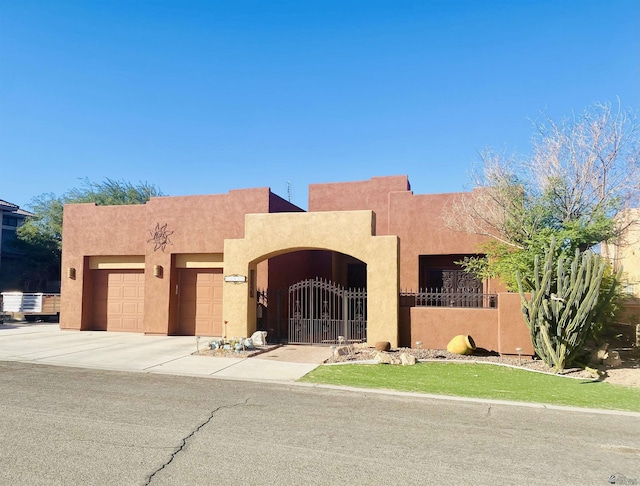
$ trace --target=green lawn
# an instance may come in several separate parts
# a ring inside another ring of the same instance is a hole
[[[377,388],[411,392],[530,402],[581,407],[635,411],[640,411],[640,389],[627,387],[589,380],[580,380],[532,372],[496,365],[465,363],[441,363],[427,362],[409,366],[350,364],[318,367],[300,380],[304,382],[329,384],[368,388]]]

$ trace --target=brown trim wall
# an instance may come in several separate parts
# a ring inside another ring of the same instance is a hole
[[[512,293],[499,293],[498,298],[498,307],[477,309],[468,308],[417,307],[401,308],[401,322],[400,326],[401,346],[416,347],[416,341],[422,341],[422,347],[432,349],[445,349],[450,341],[457,335],[471,335],[477,347],[505,354],[517,354],[516,348],[521,346],[523,355],[533,356],[534,352],[526,325],[520,309],[520,295]]]
[[[410,194],[410,185],[407,175],[400,176],[376,177],[363,181],[348,182],[325,184],[310,184],[309,189],[309,212],[324,211],[370,210],[375,213],[375,235],[379,236],[395,234],[390,229],[389,199],[391,193],[398,191]]]

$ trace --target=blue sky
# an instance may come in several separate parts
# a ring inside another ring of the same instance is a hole
[[[167,195],[221,193],[231,189],[268,186],[285,198],[290,180],[292,202],[307,208],[307,184],[368,179],[373,176],[408,174],[415,194],[460,191],[469,187],[469,172],[478,159],[478,151],[488,147],[527,153],[534,119],[544,110],[556,119],[600,101],[621,99],[623,107],[640,108],[640,4],[637,0],[469,1],[340,0],[258,1],[119,1],[113,0],[71,1],[0,0],[0,198],[27,208],[32,197],[49,192],[60,195],[87,178],[97,182],[107,178],[155,183]]]

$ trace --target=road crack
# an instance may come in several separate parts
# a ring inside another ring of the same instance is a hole
[[[209,417],[195,428],[186,436],[182,440],[180,445],[171,455],[169,459],[151,474],[149,476],[147,480],[144,484],[144,486],[149,486],[154,476],[170,465],[175,458],[186,446],[188,441],[199,431],[209,423],[220,410],[246,405],[249,400],[249,397],[242,402],[234,404],[221,406],[211,411]]]

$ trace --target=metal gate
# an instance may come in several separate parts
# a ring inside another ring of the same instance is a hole
[[[366,341],[367,305],[367,296],[366,289],[345,289],[339,285],[327,280],[317,278],[301,281],[289,287],[288,306],[289,323],[288,338],[289,343],[304,344],[330,344],[342,342],[357,342]]]

